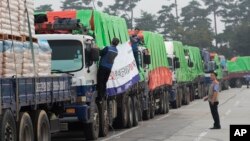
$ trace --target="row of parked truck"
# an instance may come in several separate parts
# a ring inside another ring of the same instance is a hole
[[[168,113],[170,108],[179,108],[183,105],[186,105],[195,99],[204,97],[208,92],[208,87],[210,80],[209,72],[216,71],[218,75],[222,89],[228,89],[229,82],[229,78],[225,78],[227,72],[222,63],[223,57],[216,54],[212,54],[206,50],[201,50],[197,47],[188,46],[176,41],[165,41],[162,35],[146,31],[141,31],[141,36],[143,40],[144,44],[139,47],[139,66],[137,67],[133,54],[129,39],[129,34],[126,23],[124,19],[96,11],[88,10],[81,10],[77,11],[65,11],[38,13],[35,16],[36,36],[40,42],[47,43],[52,50],[51,67],[52,76],[45,77],[19,78],[1,78],[0,105],[0,140],[39,141],[47,141],[51,140],[51,133],[68,130],[82,130],[87,140],[94,140],[101,136],[103,137],[108,135],[110,125],[119,128],[129,128],[138,125],[139,121],[154,118],[155,114],[164,114]],[[96,81],[99,57],[99,50],[109,45],[113,37],[118,37],[121,42],[118,47],[118,55],[114,62],[111,74],[107,84],[107,91],[106,98],[102,100],[97,99]]]

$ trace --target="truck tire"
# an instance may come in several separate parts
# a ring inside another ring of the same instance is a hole
[[[99,113],[98,108],[96,104],[94,104],[94,115],[95,117],[93,118],[93,122],[91,123],[84,124],[84,128],[85,138],[88,140],[94,140],[98,139],[99,135]]]
[[[164,100],[165,102],[164,103],[163,114],[165,114],[169,112],[169,101],[168,94],[165,90],[164,92]]]
[[[229,86],[232,88],[236,88],[236,81],[233,79],[229,81]]]
[[[195,97],[195,90],[196,90],[195,86],[191,86],[190,89],[190,101],[194,101]]]
[[[159,109],[157,110],[157,114],[164,114],[164,110],[165,106],[166,102],[165,104],[165,99],[164,92],[161,92],[160,94],[159,105]]]
[[[133,110],[134,108],[133,115],[133,126],[137,126],[139,121],[139,108],[140,110],[139,104],[137,98],[138,97],[133,96],[133,100],[132,98],[133,104]]]
[[[198,84],[198,89],[197,87],[198,91],[198,94],[196,95],[196,99],[201,99],[202,97],[202,85],[200,84]]]
[[[143,119],[143,114],[142,101],[140,97],[139,98],[138,100],[137,98],[138,108],[138,121],[142,121]]]
[[[99,120],[100,125],[99,128],[99,135],[100,137],[104,137],[108,135],[109,131],[109,119],[108,110],[107,101],[105,100],[100,101],[102,102],[98,102],[98,106],[99,116],[100,117]]]
[[[180,108],[182,105],[182,89],[180,88],[177,89],[178,101],[176,102],[178,107],[176,108]]]
[[[38,110],[40,111],[35,111],[33,116],[32,114],[32,119],[34,124],[33,126],[35,138],[36,141],[51,141],[50,126],[49,120],[47,115],[45,111],[43,110]]]
[[[18,129],[19,133],[18,138],[19,140],[17,141],[34,141],[34,133],[32,121],[30,115],[26,112],[22,113],[21,112],[20,118],[19,125],[18,123],[19,128]]]
[[[151,107],[150,109],[151,104],[150,101],[148,101],[147,106],[148,106],[147,110],[143,110],[143,120],[149,120],[150,118],[150,111]],[[150,99],[149,98],[149,100],[150,100]]]
[[[122,101],[121,110],[117,111],[119,112],[119,116],[118,121],[119,119],[118,124],[118,128],[126,128],[128,124],[128,108],[127,103],[128,99],[127,101],[127,96],[123,96],[122,99]]]
[[[229,82],[230,81],[226,80],[225,79],[224,83],[223,87],[224,85],[224,90],[228,90],[229,88]]]
[[[188,105],[190,102],[190,89],[188,87],[184,87],[184,96],[183,103],[184,105]]]
[[[13,115],[11,111],[10,110],[6,110],[0,117],[0,140],[3,141],[17,141],[17,140],[16,123]]]
[[[153,119],[155,115],[155,103],[156,105],[155,99],[153,95],[153,93],[150,97],[150,104],[151,102],[150,107],[150,118]]]
[[[129,95],[127,104],[128,114],[128,122],[127,127],[130,128],[133,126],[133,110],[134,112],[133,106],[133,102],[131,98],[131,95],[130,97]]]
[[[237,88],[241,88],[242,87],[242,83],[240,79],[236,79],[235,84],[235,85]]]

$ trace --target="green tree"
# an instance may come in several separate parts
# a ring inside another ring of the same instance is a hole
[[[104,12],[109,14],[117,16],[121,16],[121,17],[125,18],[126,22],[127,22],[128,28],[132,28],[133,26],[134,13],[133,10],[136,6],[136,4],[141,0],[115,0],[115,3],[111,5],[110,5],[104,9]]]
[[[66,0],[62,1],[62,3],[63,4],[61,8],[61,9],[65,10],[70,9],[77,9],[75,10],[83,9],[82,2],[81,0]]]
[[[181,15],[182,17],[181,23],[183,27],[184,31],[183,33],[182,40],[184,43],[185,44],[196,46],[203,48],[208,48],[212,47],[213,35],[213,33],[211,27],[211,21],[208,17],[209,13],[206,9],[199,8],[202,6],[195,0],[193,0],[193,1],[189,3],[189,5],[183,8],[182,7],[182,11]]]
[[[151,31],[153,32],[157,30],[157,20],[156,15],[154,15],[144,11],[141,11],[141,17],[139,18],[135,18],[136,27],[138,27],[143,30],[147,31]]]
[[[249,47],[250,45],[249,39],[250,35],[250,10],[249,12],[250,6],[250,1],[248,0],[233,0],[229,1],[225,1],[222,6],[221,14],[223,19],[222,21],[224,22],[226,26],[224,31],[221,35],[220,43],[222,44],[226,44],[229,49],[234,51],[239,55],[250,55]]]
[[[74,9],[78,10],[83,9],[91,9],[95,6],[95,2],[97,2],[97,5],[100,7],[102,7],[102,3],[101,1],[89,0],[65,0],[61,2],[63,3],[61,4],[63,4],[61,8],[62,9],[64,10],[69,9]],[[92,4],[93,1],[94,3],[94,4],[93,6]]]
[[[40,5],[40,6],[35,8],[35,12],[40,12],[53,11],[52,6],[51,4],[47,4],[45,5]]]
[[[177,19],[174,15],[172,11],[174,10],[175,6],[175,4],[172,4],[168,6],[167,5],[163,5],[161,9],[158,12],[159,15],[157,19],[158,19],[158,28],[161,34],[163,34],[165,38],[169,38],[175,40],[181,40],[181,36],[180,34],[182,30],[182,29],[178,22],[177,23]]]

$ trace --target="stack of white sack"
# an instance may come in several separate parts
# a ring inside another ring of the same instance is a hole
[[[38,76],[47,76],[51,75],[51,57],[52,51],[47,41],[45,40],[40,40],[39,43],[40,49],[39,47],[39,52],[37,64],[38,72]]]
[[[2,72],[2,76],[4,77],[8,77],[17,76],[17,77],[21,76],[22,72],[23,54],[23,43],[21,42],[8,40],[4,40],[6,41],[3,41],[3,55]]]
[[[3,67],[2,69],[3,59],[3,41],[0,41],[0,77],[2,77],[2,73]]]
[[[34,18],[34,0],[26,0],[26,2],[25,4],[25,0],[19,0],[20,5],[19,6],[19,17],[20,31],[21,35],[29,36],[29,30],[28,21],[27,12],[25,12],[26,7],[27,5],[28,16],[29,14],[30,27],[32,35],[36,34],[35,33]]]
[[[20,17],[19,12],[19,4],[20,6],[19,0],[1,0],[0,3],[0,33],[3,34],[7,34],[19,36],[22,34],[20,34],[20,30],[19,17]]]
[[[37,61],[39,60],[38,55],[39,45],[37,43],[33,43],[34,59],[34,64],[33,63],[32,51],[31,49],[30,42],[25,42],[24,45],[23,49],[24,49],[23,65],[22,70],[22,76],[27,77],[31,77],[35,76],[36,73],[37,75]],[[36,68],[35,72],[34,69],[34,68]],[[35,67],[34,65],[35,64]]]

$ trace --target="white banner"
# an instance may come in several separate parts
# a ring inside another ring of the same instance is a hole
[[[127,43],[119,44],[117,47],[118,51],[118,55],[115,59],[109,79],[107,83],[107,91],[109,95],[109,96],[121,94],[122,93],[129,89],[129,88],[139,81],[140,77],[139,78],[139,74],[134,57],[131,45],[130,46],[129,42],[125,42]]]

